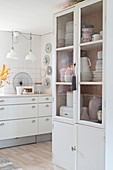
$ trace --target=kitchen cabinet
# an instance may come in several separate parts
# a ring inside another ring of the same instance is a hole
[[[53,107],[53,159],[55,167],[55,170],[68,170],[72,169],[79,170],[87,170],[91,169],[96,170],[105,170],[105,164],[104,160],[105,156],[104,149],[105,151],[105,132],[105,82],[105,38],[105,2],[101,0],[86,0],[59,12],[54,15],[54,52],[53,67],[55,68],[53,71],[53,94],[54,98]],[[68,157],[69,151],[68,149],[62,150],[61,148],[66,148],[67,144],[69,149],[72,146],[71,141],[76,141],[74,146],[76,147],[74,163],[74,167],[70,167],[69,164],[73,159],[72,156]],[[72,75],[76,74],[76,89],[71,93],[72,87]],[[68,132],[67,126],[69,125],[75,129],[75,133]],[[72,94],[71,98],[69,97],[68,93]],[[70,143],[68,143],[68,139],[71,139]],[[61,113],[64,108],[65,112]],[[74,70],[73,65],[76,65]],[[60,145],[62,146],[58,151]],[[71,103],[67,101],[71,101]],[[63,139],[61,138],[63,135]]]
[[[40,96],[36,95],[26,96],[18,96],[14,95],[14,96],[5,96],[0,98],[0,140],[5,140],[17,138],[26,137],[42,134],[47,134],[52,132],[52,98],[50,95]],[[39,102],[40,100],[40,104]]]
[[[1,121],[0,124],[0,140],[2,140],[14,138],[23,137],[37,135],[37,119],[35,118],[33,119],[29,119],[17,120],[5,121]]]
[[[75,170],[76,164],[76,147],[77,143],[75,142],[77,142],[76,133],[77,129],[76,126],[69,124],[67,124],[59,122],[54,122],[54,161],[55,165],[56,165],[65,169]]]
[[[78,163],[77,161],[78,166],[77,170],[85,170],[83,169],[92,170],[96,170],[96,169],[100,170],[104,170],[105,166],[104,164],[105,162],[105,156],[104,158],[105,153],[104,144],[105,146],[104,131],[102,129],[98,129],[91,127],[80,125],[78,125],[78,139],[77,143],[78,143],[77,151],[77,155]]]
[[[51,96],[47,96],[45,97],[39,97],[39,112],[38,116],[39,120],[39,125],[38,127],[39,131],[39,135],[45,134],[52,133],[52,98]]]

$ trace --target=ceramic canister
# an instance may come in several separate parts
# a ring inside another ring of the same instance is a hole
[[[67,91],[67,106],[69,107],[73,107],[73,92],[71,91]]]

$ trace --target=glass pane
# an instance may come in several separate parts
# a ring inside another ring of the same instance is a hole
[[[102,6],[102,2],[97,2],[99,3],[96,3],[92,5],[82,8],[81,13],[81,42],[86,42],[98,40],[102,39],[102,33],[103,29],[101,28],[103,28],[102,24],[103,16],[102,17],[103,13],[102,8],[103,8]]]
[[[102,80],[102,74],[103,58],[102,46],[103,45],[99,44],[96,46],[97,45],[93,46],[81,47],[81,56],[80,60],[81,66],[80,72],[81,77],[81,81],[86,81],[101,82]]]
[[[70,50],[66,51],[61,51],[57,52],[57,82],[71,82],[72,78],[73,68],[73,50]]]
[[[80,104],[80,119],[83,120],[90,121],[98,123],[102,123],[102,86],[100,85],[95,86],[93,85],[87,86],[89,85],[82,85],[81,87]]]
[[[73,28],[74,24],[73,23],[73,12],[70,13],[62,16],[61,16],[57,18],[57,48],[62,47],[69,46],[73,45]]]
[[[57,111],[56,109],[57,116],[60,116],[68,118],[73,118],[73,92],[71,90],[71,86],[58,85],[57,88],[57,100],[56,98],[57,104]]]

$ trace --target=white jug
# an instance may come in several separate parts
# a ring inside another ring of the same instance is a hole
[[[23,87],[22,86],[18,86],[17,88],[16,86],[17,95],[21,95],[23,92]]]
[[[90,72],[90,68],[89,67],[91,66],[91,62],[89,58],[87,57],[81,57],[81,72]]]

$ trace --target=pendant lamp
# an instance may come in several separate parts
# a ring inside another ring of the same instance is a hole
[[[13,41],[13,37],[14,35],[12,30],[12,44],[11,51],[7,53],[7,54],[6,58],[9,59],[19,59],[16,55],[15,51],[14,50]]]
[[[28,54],[25,58],[25,60],[30,60],[28,61],[36,62],[37,60],[36,61],[36,56],[32,54],[32,34],[30,32],[30,50]]]

